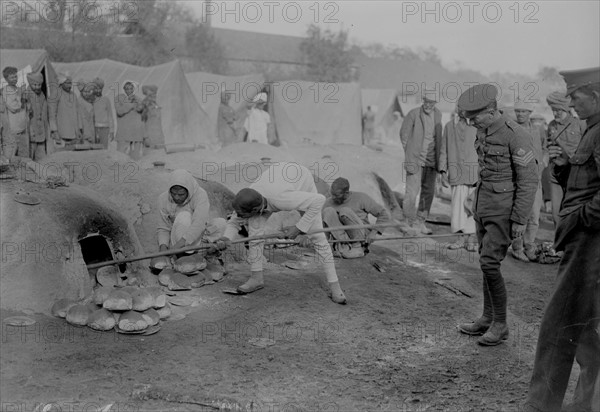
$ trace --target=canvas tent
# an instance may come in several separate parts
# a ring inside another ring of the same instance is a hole
[[[402,112],[402,108],[400,104],[397,91],[393,89],[361,89],[362,99],[362,103],[363,115],[370,105],[375,113],[375,139],[384,142],[399,142],[399,130],[401,122]],[[398,119],[393,112],[398,112]]]
[[[286,81],[272,84],[269,99],[270,111],[280,141],[288,144],[313,143],[326,145],[336,143],[362,145],[361,101],[360,86],[356,83],[319,83],[300,81]]]
[[[45,81],[45,86],[44,90],[46,95],[50,101],[56,90],[54,88],[57,84],[55,71],[49,59],[46,51],[42,49],[0,49],[0,68],[4,69],[5,67],[10,66],[16,67],[19,71],[19,85],[26,84],[26,74],[30,72],[40,72],[44,75]],[[1,81],[1,86],[5,85],[3,77]]]
[[[251,102],[255,95],[260,92],[266,79],[262,74],[251,74],[243,76],[224,76],[202,72],[193,72],[185,75],[188,82],[197,101],[209,117],[211,131],[217,134],[217,127],[219,108],[221,100],[221,92],[227,92],[231,94],[230,105],[238,114],[237,119],[237,126],[241,127],[246,116],[246,110],[247,102]]]
[[[131,80],[143,86],[152,84],[158,87],[158,104],[162,109],[162,126],[166,144],[175,143],[190,143],[210,147],[216,144],[216,136],[209,127],[209,118],[207,114],[198,104],[187,82],[179,61],[175,60],[158,66],[144,67],[130,65],[106,59],[92,61],[69,63],[54,63],[55,68],[58,72],[70,74],[75,81],[81,79],[90,81],[97,77],[103,78],[105,85],[104,95],[114,98],[123,92],[124,81]],[[139,91],[140,97],[144,96]]]

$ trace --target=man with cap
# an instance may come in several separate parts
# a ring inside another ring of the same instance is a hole
[[[79,99],[72,89],[72,78],[63,74],[58,74],[58,81],[57,100],[56,104],[50,106],[51,113],[50,116],[50,125],[51,133],[57,134],[59,139],[66,145],[76,143],[82,134],[82,120],[80,116]]]
[[[24,88],[17,86],[18,80],[18,69],[15,67],[8,66],[3,69],[3,76],[7,83],[0,91],[0,121],[1,145],[0,150],[5,157],[9,160],[13,159],[15,155],[23,157],[29,157],[29,138],[27,134],[27,129],[28,119],[25,104],[23,97]]]
[[[549,94],[546,100],[552,111],[554,118],[548,126],[547,133],[547,141],[549,145],[556,145],[560,146],[565,155],[570,158],[575,153],[586,127],[585,121],[576,118],[571,114],[570,101],[570,97],[565,96],[565,92],[556,91]],[[551,187],[552,214],[555,227],[558,225],[559,219],[558,215],[563,197],[563,189],[552,174],[550,179]],[[555,163],[555,159],[550,159],[550,167],[554,169]]]
[[[376,218],[376,224],[389,223],[391,219],[387,210],[365,193],[361,192],[350,191],[350,184],[347,179],[340,177],[333,181],[330,190],[331,197],[326,200],[322,211],[324,225],[331,228],[340,227],[340,231],[330,232],[331,237],[337,240],[348,241],[343,243],[338,243],[337,249],[342,257],[347,259],[363,257],[368,250],[368,246],[372,243],[376,236],[384,231],[362,229],[344,230],[342,226],[369,224],[368,216],[370,215]]]
[[[96,86],[95,92],[96,92],[95,100],[93,101],[94,113],[94,119],[96,135],[95,142],[103,145],[107,150],[109,142],[114,141],[115,123],[112,106],[109,98],[103,95],[104,81],[100,78],[96,78],[92,81]]]
[[[267,102],[267,93],[261,92],[255,96],[248,112],[247,117],[244,122],[244,128],[247,133],[247,142],[256,142],[265,144],[269,144],[268,135],[269,126],[271,123],[271,119],[269,113],[264,110]]]
[[[544,168],[548,164],[545,133],[541,127],[534,126],[531,121],[530,117],[533,111],[533,105],[523,100],[519,99],[515,102],[514,110],[516,118],[516,122],[528,132],[531,137],[534,149],[535,157],[538,163],[538,185],[531,213],[527,222],[525,231],[522,238],[517,238],[512,241],[512,256],[517,259],[526,262],[534,261],[537,258],[536,253],[537,247],[535,243],[536,236],[539,228],[539,222],[543,201],[541,177]]]
[[[325,202],[325,197],[317,192],[313,176],[307,168],[297,163],[273,163],[249,188],[241,189],[235,197],[233,203],[234,212],[228,221],[224,236],[216,244],[219,249],[225,249],[232,240],[248,236],[260,236],[265,234],[266,223],[271,214],[276,212],[298,210],[302,216],[296,225],[289,227],[273,228],[277,231],[282,231],[287,239],[296,239],[299,235],[308,233],[307,238],[311,241],[326,275],[330,297],[335,303],[346,304],[346,298],[340,286],[335,267],[331,248],[323,232],[310,234],[310,232],[323,229],[321,210]],[[237,289],[242,293],[251,293],[264,287],[263,272],[263,256],[264,240],[254,240],[249,242],[248,262],[251,270],[250,279]]]
[[[403,121],[400,132],[400,137],[405,153],[404,167],[405,175],[405,195],[403,203],[403,210],[411,226],[419,230],[424,234],[431,234],[432,230],[425,225],[425,221],[428,216],[434,197],[436,180],[439,169],[439,152],[441,144],[443,130],[441,120],[442,116],[440,111],[435,106],[437,102],[436,92],[426,90],[423,95],[423,103],[421,107],[411,110]],[[420,199],[417,211],[416,200],[420,191]]]
[[[44,79],[42,73],[30,73],[26,75],[29,85],[23,94],[23,97],[26,102],[27,111],[29,119],[28,129],[29,133],[29,156],[33,161],[38,161],[44,158],[47,153],[47,146],[50,136],[49,111],[48,105],[46,97],[42,91],[42,87]]]
[[[559,72],[564,78],[567,85],[567,94],[571,99],[569,104],[581,119],[587,121],[587,127],[575,151],[571,155],[558,144],[549,145],[549,153],[553,161],[553,174],[565,191],[555,237],[555,250],[565,252],[559,265],[555,288],[545,310],[540,327],[533,371],[525,411],[597,411],[600,397],[599,389],[600,353],[600,66],[589,69]],[[580,371],[571,407],[561,409],[571,373],[574,358],[578,363]]]
[[[508,337],[507,310],[507,298],[506,289],[500,268],[512,239],[522,236],[532,207],[539,180],[537,163],[531,137],[527,132],[513,121],[502,115],[498,109],[496,98],[499,90],[492,84],[479,84],[468,89],[459,97],[458,104],[459,110],[464,110],[469,123],[477,129],[475,145],[479,160],[479,179],[473,203],[480,257],[480,264],[483,275],[483,312],[480,318],[472,323],[459,324],[458,328],[463,333],[471,335],[482,335],[478,340],[479,344],[489,346],[500,344]]]

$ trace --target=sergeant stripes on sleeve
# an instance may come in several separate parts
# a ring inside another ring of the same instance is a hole
[[[532,151],[525,152],[521,147],[513,157],[513,160],[516,164],[521,166],[525,166],[530,163],[530,161],[534,159],[534,155]]]

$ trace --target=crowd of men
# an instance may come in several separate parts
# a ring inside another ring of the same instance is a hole
[[[545,131],[531,122],[532,107],[520,100],[514,103],[515,120],[499,109],[497,101],[499,90],[493,84],[478,84],[461,94],[454,117],[443,126],[435,93],[424,92],[422,106],[410,111],[404,119],[399,135],[405,153],[404,172],[406,187],[400,223],[426,236],[433,232],[426,226],[439,174],[443,185],[451,188],[451,231],[465,236],[447,247],[478,251],[482,277],[482,315],[474,321],[458,324],[460,333],[477,336],[479,345],[496,346],[508,339],[507,290],[500,266],[510,249],[515,258],[525,261],[536,261],[538,249],[535,243],[544,196],[543,170],[550,168],[549,195],[555,227],[555,251],[561,254],[555,288],[544,313],[540,329],[533,374],[525,407],[527,411],[561,411],[574,359],[581,369],[571,411],[593,411],[600,364],[600,68],[563,72],[568,91],[555,91],[546,98],[555,118]],[[350,191],[350,182],[342,177],[333,182],[328,197],[318,192],[313,175],[306,167],[293,163],[273,163],[250,187],[238,191],[233,201],[233,211],[227,220],[209,220],[209,197],[188,171],[175,170],[171,183],[158,201],[162,220],[157,237],[160,251],[176,250],[206,242],[208,254],[218,254],[231,247],[235,240],[248,238],[247,260],[251,268],[248,280],[236,289],[242,295],[265,288],[263,271],[265,239],[274,234],[314,249],[324,272],[328,293],[333,303],[348,303],[336,272],[333,256],[361,258],[383,229],[365,227],[371,214],[379,225],[392,221],[388,211],[364,193]],[[85,140],[106,147],[116,137],[118,149],[135,158],[142,155],[145,140],[158,143],[162,136],[149,138],[150,118],[155,120],[154,127],[160,130],[160,109],[156,104],[156,86],[143,86],[144,100],[135,95],[140,85],[128,80],[115,100],[116,128],[110,99],[103,95],[104,81],[77,82],[81,97],[74,95],[71,78],[60,75],[58,103],[49,105],[42,90],[44,79],[40,73],[28,73],[28,88],[17,87],[17,68],[7,67],[2,71],[8,85],[1,89],[0,126],[2,155],[6,157],[23,156],[36,160],[45,157],[50,138],[64,146]],[[248,135],[247,140],[268,143],[267,131],[270,120],[264,109],[266,94],[260,93],[254,100],[244,127]],[[225,96],[221,110],[225,129],[236,121]],[[285,225],[280,212],[299,212],[294,225]],[[158,257],[150,265],[163,269],[173,262]]]
[[[92,144],[99,148],[107,149],[111,141],[116,140],[118,150],[129,154],[134,160],[142,156],[144,147],[158,147],[165,143],[161,123],[160,107],[157,103],[158,88],[154,85],[146,85],[141,88],[144,98],[138,96],[139,84],[128,80],[123,83],[123,93],[118,94],[114,100],[103,94],[104,82],[100,77],[90,81],[80,80],[75,83],[79,92],[75,93],[73,80],[69,75],[59,74],[55,85],[49,84],[40,72],[26,74],[27,85],[18,86],[18,68],[6,66],[2,73],[7,85],[0,89],[0,148],[2,156],[10,161],[16,156],[41,161],[50,151],[74,149],[77,144]],[[43,89],[46,84],[46,93]]]
[[[425,234],[432,233],[425,223],[432,202],[437,175],[441,173],[443,183],[452,189],[452,230],[468,236],[450,248],[464,247],[479,252],[482,275],[483,308],[481,316],[473,322],[458,324],[460,333],[478,336],[478,344],[496,347],[508,338],[507,291],[501,271],[501,263],[512,246],[514,257],[531,260],[542,203],[542,170],[550,165],[554,185],[558,185],[551,198],[557,200],[555,249],[563,253],[559,266],[556,285],[542,319],[532,379],[525,409],[529,411],[561,411],[574,359],[579,363],[580,373],[571,411],[592,411],[600,366],[600,173],[600,68],[579,71],[562,72],[567,84],[567,92],[554,92],[546,98],[555,116],[546,133],[531,124],[531,107],[519,100],[515,105],[516,120],[499,110],[497,102],[498,89],[490,84],[476,85],[463,93],[458,102],[456,115],[443,127],[434,96],[425,92],[422,106],[410,112],[404,120],[400,136],[405,151],[406,193],[403,206],[403,222]],[[333,257],[361,258],[382,230],[365,227],[371,214],[379,223],[390,222],[389,212],[364,193],[350,191],[350,182],[342,177],[333,181],[328,198],[317,191],[314,178],[308,168],[294,163],[272,164],[250,187],[238,191],[233,202],[234,211],[219,231],[208,220],[208,197],[196,188],[191,193],[183,171],[174,172],[183,183],[172,185],[161,197],[161,212],[165,224],[159,228],[159,246],[161,250],[182,248],[202,242],[209,244],[207,253],[218,253],[232,247],[234,240],[248,238],[249,279],[236,289],[241,295],[265,288],[263,247],[270,232],[287,239],[296,239],[301,246],[314,248],[324,272],[330,298],[336,303],[345,304],[347,299],[338,279]],[[285,226],[278,214],[291,211],[299,211],[295,225]],[[196,230],[194,236],[180,235],[205,226],[214,228],[209,233]],[[323,227],[329,227],[330,240],[347,247],[331,247]],[[180,217],[179,212],[185,213],[185,224]],[[579,119],[572,116],[572,107]]]

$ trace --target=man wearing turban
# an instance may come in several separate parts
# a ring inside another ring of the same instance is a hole
[[[82,130],[81,140],[90,143],[95,143],[96,135],[94,117],[94,108],[93,104],[96,99],[96,84],[92,82],[88,82],[82,79],[77,81],[77,86],[80,92],[81,99],[79,99],[78,112],[79,119],[81,120]]]
[[[255,96],[249,109],[247,117],[244,122],[244,128],[247,133],[247,142],[256,142],[265,144],[269,144],[268,136],[268,132],[271,121],[270,115],[265,109],[267,102],[267,93],[262,92]]]
[[[41,73],[29,73],[27,76],[29,87],[24,93],[29,121],[28,127],[29,131],[29,157],[33,160],[38,161],[45,157],[47,152],[46,145],[50,136],[49,114],[48,103],[42,89],[44,79]]]
[[[0,91],[0,151],[6,158],[10,160],[16,155],[24,157],[29,157],[29,138],[27,134],[27,128],[28,120],[23,97],[23,88],[17,86],[18,80],[18,68],[8,66],[3,69],[3,76],[7,83]]]
[[[558,145],[562,148],[564,153],[570,158],[575,152],[586,127],[585,121],[577,119],[571,114],[571,110],[569,106],[571,99],[562,92],[556,91],[547,96],[547,102],[553,112],[554,118],[548,125],[547,134],[548,145]],[[551,191],[552,213],[555,228],[558,224],[558,215],[563,196],[563,190],[554,176],[551,176]],[[550,162],[550,167],[553,168],[555,163],[554,158]]]
[[[79,107],[79,98],[74,94],[72,80],[70,76],[58,74],[58,96],[56,104],[50,107],[51,112],[50,119],[51,132],[56,133],[61,141],[66,144],[71,144],[76,142],[81,135],[81,130],[83,127]]]
[[[101,95],[104,87],[104,82],[101,78],[96,78],[92,81],[96,86],[96,95],[93,103],[94,111],[94,117],[96,136],[95,144],[96,143],[102,144],[106,150],[110,141],[114,140],[115,122],[112,106],[108,97]]]

